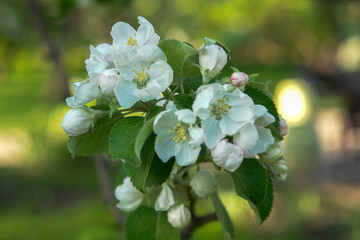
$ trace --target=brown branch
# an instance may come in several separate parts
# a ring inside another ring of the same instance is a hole
[[[189,210],[191,214],[191,220],[188,226],[181,231],[180,236],[182,240],[184,240],[190,238],[195,230],[201,226],[207,223],[218,219],[215,213],[212,213],[202,217],[198,217],[195,215],[195,211],[194,209],[196,200],[192,194],[191,194],[189,186],[184,187],[187,191],[188,197],[190,201],[189,206]]]
[[[58,76],[59,84],[62,94],[63,99],[70,96],[70,92],[68,84],[68,79],[67,75],[60,62],[60,52],[58,48],[51,39],[50,35],[46,26],[46,22],[39,4],[36,0],[28,0],[28,4],[31,15],[31,20],[39,35],[42,40],[46,45],[49,51],[49,58],[53,63]]]
[[[122,213],[116,206],[112,205],[116,200],[114,196],[114,189],[112,184],[110,175],[109,170],[109,166],[107,162],[105,157],[102,155],[96,155],[94,158],[95,165],[97,172],[100,184],[101,192],[103,200],[106,205],[110,206],[111,210],[111,211],[119,226],[122,227],[125,221],[125,217]]]
[[[186,228],[181,231],[181,239],[184,240],[190,238],[194,231],[195,230],[201,226],[212,221],[217,220],[217,217],[215,213],[211,213],[211,214],[201,217],[197,217],[193,215],[190,223]]]

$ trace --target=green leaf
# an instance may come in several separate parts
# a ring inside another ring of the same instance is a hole
[[[125,160],[125,162],[130,164],[134,166],[141,166],[141,161],[138,157],[135,152],[135,141],[138,134],[144,123],[144,119],[141,117],[125,117],[116,123],[111,130],[109,144],[110,142],[110,152],[113,159],[121,159]]]
[[[235,230],[232,222],[227,211],[226,210],[217,193],[214,193],[211,195],[210,196],[214,206],[217,217],[223,227],[224,231],[224,239],[228,240],[232,240],[235,239]]]
[[[175,95],[174,97],[176,101],[175,102],[176,106],[178,109],[182,109],[186,108],[188,109],[192,109],[192,105],[194,101],[194,99],[190,96],[187,94],[177,94],[179,95]]]
[[[105,153],[109,152],[109,137],[111,129],[119,119],[124,117],[119,113],[115,113],[111,119],[107,116],[102,117],[98,119],[94,126],[94,128],[87,133],[79,136],[70,136],[68,140],[68,149],[74,159],[76,155],[77,156],[93,156],[97,154]]]
[[[140,130],[136,138],[135,143],[135,152],[138,158],[141,159],[141,151],[145,143],[145,142],[153,131],[153,125],[155,118],[159,112],[160,113],[163,109],[163,108],[156,106],[151,110],[146,118],[147,119],[148,119],[144,124]]]
[[[200,74],[200,69],[189,59],[195,55],[199,52],[193,47],[187,43],[175,39],[169,38],[171,39],[165,39],[160,42],[158,46],[163,50],[167,58],[167,62],[172,68],[174,72],[174,79],[172,85],[181,84],[181,86],[185,78],[192,78]]]
[[[251,202],[255,205],[261,203],[264,199],[266,194],[268,183],[268,177],[267,172],[263,166],[255,159],[244,159],[241,165],[235,172],[231,173],[231,175],[233,182],[236,194],[241,197]]]
[[[197,89],[201,86],[203,82],[202,81],[202,77],[200,74],[197,76],[192,78],[188,78],[184,79],[184,92],[187,93],[196,92]]]
[[[166,181],[170,174],[174,163],[174,159],[170,159],[167,163],[163,163],[158,157],[155,153],[154,146],[155,139],[156,135],[152,133],[143,146],[140,157],[141,161],[141,167],[135,167],[131,165],[126,163],[125,165],[132,183],[138,189],[146,193],[148,187],[154,187],[159,186]]]
[[[245,93],[250,96],[253,100],[255,104],[258,104],[262,105],[267,108],[267,109],[270,114],[274,116],[275,120],[275,122],[271,124],[276,130],[280,133],[279,115],[277,111],[276,107],[272,99],[263,92],[260,90],[250,85],[246,85],[244,93]]]
[[[144,124],[140,130],[136,137],[135,144],[135,153],[140,160],[141,158],[141,152],[143,148],[146,141],[153,131],[153,124],[156,116],[153,117],[144,123]]]
[[[162,185],[168,178],[172,170],[173,166],[175,162],[175,158],[173,157],[170,159],[165,163],[155,154],[148,175],[146,183],[147,186],[154,187]]]
[[[273,186],[272,181],[270,177],[268,177],[268,184],[265,198],[264,199],[261,203],[257,204],[252,204],[254,203],[249,202],[250,205],[254,211],[256,215],[257,219],[259,223],[260,224],[264,222],[270,214],[272,209],[273,203]]]
[[[168,221],[166,212],[157,212],[153,209],[144,207],[140,207],[135,211],[129,214],[124,226],[125,236],[126,240],[137,240],[141,239],[152,240],[175,240],[180,239],[179,231],[172,226]]]
[[[272,125],[267,126],[266,128],[270,129],[272,136],[278,141],[282,141],[284,139],[283,136],[281,136],[280,132],[276,130],[274,126]]]
[[[272,98],[272,95],[269,89],[269,85],[271,82],[270,80],[266,82],[262,83],[263,82],[257,82],[253,80],[249,80],[248,84],[247,85],[251,86],[255,88],[256,88],[264,93],[269,97]],[[257,74],[253,74],[249,76],[249,78],[254,75],[258,75]],[[252,77],[255,78],[257,77]]]

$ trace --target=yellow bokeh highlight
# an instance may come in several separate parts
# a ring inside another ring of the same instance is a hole
[[[285,118],[288,124],[293,127],[303,125],[309,119],[311,110],[310,99],[307,92],[305,85],[299,80],[292,79],[288,79],[283,81],[276,87],[275,94],[275,99],[278,109],[279,113]]]

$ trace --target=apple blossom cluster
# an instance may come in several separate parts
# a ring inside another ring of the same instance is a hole
[[[215,173],[222,170],[231,175],[237,195],[244,198],[256,207],[263,203],[245,194],[253,190],[241,182],[241,175],[258,171],[265,177],[256,180],[254,175],[250,175],[249,179],[254,182],[265,181],[264,196],[258,197],[264,201],[272,189],[271,178],[283,180],[287,177],[287,165],[282,155],[283,145],[281,141],[287,133],[286,121],[278,114],[269,93],[258,88],[262,83],[255,82],[257,74],[248,75],[232,67],[232,73],[226,75],[230,57],[229,51],[221,44],[206,37],[203,45],[198,51],[190,44],[174,39],[166,39],[161,41],[152,24],[142,17],[138,17],[140,27],[136,30],[125,22],[118,22],[111,28],[112,44],[103,43],[95,47],[90,45],[90,57],[85,62],[88,75],[83,81],[73,83],[74,96],[66,98],[66,103],[71,108],[64,116],[62,127],[69,138],[69,149],[72,154],[88,156],[106,152],[114,159],[121,159],[129,174],[115,190],[118,208],[126,212],[143,211],[144,206],[158,212],[166,212],[168,222],[175,228],[184,228],[190,221],[193,213],[189,206],[189,201],[194,198],[211,198],[217,211],[225,208],[216,206],[217,182]]]

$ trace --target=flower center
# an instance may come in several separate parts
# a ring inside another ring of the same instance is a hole
[[[175,133],[176,134],[173,138],[172,140],[176,142],[177,143],[179,143],[181,141],[185,141],[187,140],[186,135],[187,130],[187,126],[182,124],[177,124],[173,129]],[[169,134],[170,133],[174,132],[171,130],[169,130]]]
[[[136,36],[136,32],[134,35],[134,38],[130,36],[130,37],[127,42],[127,45],[136,46],[137,47],[138,46]]]
[[[221,99],[217,99],[217,102],[212,104],[211,107],[211,113],[214,117],[215,115],[216,120],[220,121],[222,118],[222,116],[228,113],[228,110],[232,108],[232,106],[228,104],[229,100],[229,98],[225,96]]]
[[[144,88],[147,84],[150,78],[149,77],[148,71],[150,70],[150,67],[147,67],[145,71],[144,65],[141,65],[141,69],[140,67],[139,71],[135,70],[131,70],[136,74],[135,77],[134,76],[133,81],[139,89],[140,89]],[[135,64],[134,66],[136,66]]]

